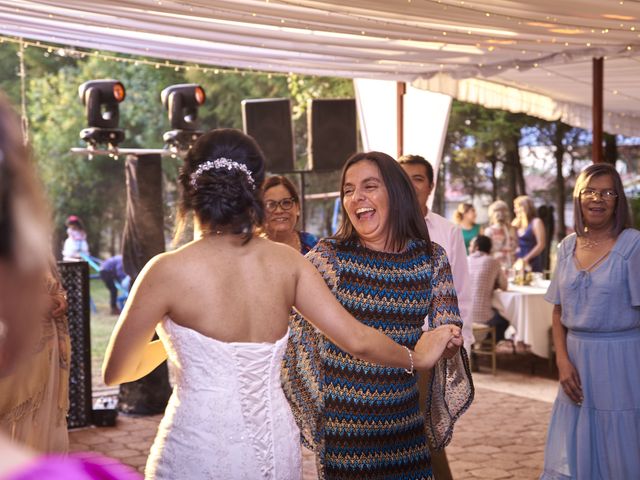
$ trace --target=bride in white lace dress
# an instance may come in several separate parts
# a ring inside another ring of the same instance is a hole
[[[281,388],[280,367],[286,345],[289,313],[292,305],[341,348],[367,361],[407,370],[431,368],[442,355],[453,355],[462,343],[459,328],[448,324],[423,335],[414,352],[352,318],[334,298],[317,270],[294,249],[253,235],[255,227],[262,221],[263,209],[259,192],[264,176],[264,157],[253,139],[236,130],[222,129],[203,134],[186,157],[180,178],[182,196],[179,214],[182,223],[188,211],[195,212],[196,239],[182,247],[153,258],[139,275],[107,348],[103,374],[108,385],[132,381],[146,375],[168,357],[177,374],[176,384],[147,461],[146,478],[164,479],[299,479],[301,475],[300,434]],[[161,340],[151,341],[155,329]]]

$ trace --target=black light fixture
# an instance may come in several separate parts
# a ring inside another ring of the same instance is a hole
[[[126,92],[122,83],[116,80],[106,79],[88,81],[79,86],[79,95],[84,105],[88,124],[88,128],[83,129],[80,133],[81,139],[85,141],[93,148],[99,145],[105,144],[110,148],[116,148],[125,138],[124,130],[118,128],[119,118],[119,103],[125,99]]]
[[[204,132],[198,129],[197,121],[198,115],[198,107],[205,103],[206,97],[205,92],[201,86],[196,84],[177,84],[165,88],[161,93],[161,99],[163,106],[167,109],[171,128],[173,130],[163,133],[163,140],[173,151],[187,151]]]

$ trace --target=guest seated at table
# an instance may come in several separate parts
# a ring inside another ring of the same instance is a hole
[[[508,321],[492,308],[492,301],[493,291],[498,288],[506,291],[508,287],[507,279],[501,267],[499,260],[491,256],[492,243],[490,238],[484,235],[479,235],[471,242],[468,260],[470,283],[474,301],[471,312],[473,323],[479,323],[496,327],[496,341],[503,340],[505,331],[509,325]]]

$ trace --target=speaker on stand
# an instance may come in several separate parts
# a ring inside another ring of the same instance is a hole
[[[357,151],[357,137],[356,104],[355,99],[311,99],[308,106],[308,147],[310,168],[315,171],[325,171],[340,170],[347,159]]]
[[[254,138],[266,156],[266,170],[273,173],[281,173],[290,172],[295,169],[295,159],[291,110],[291,103],[289,99],[248,99],[241,102],[242,107],[243,131]]]

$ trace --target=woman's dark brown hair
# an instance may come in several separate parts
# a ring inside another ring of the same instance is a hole
[[[424,220],[422,216],[412,183],[400,165],[390,156],[381,152],[372,151],[356,153],[347,160],[342,170],[340,195],[342,207],[342,220],[338,230],[333,238],[342,241],[358,239],[358,235],[344,207],[344,188],[346,173],[352,166],[362,161],[370,161],[378,167],[388,193],[389,201],[389,216],[387,220],[390,229],[384,247],[398,252],[407,246],[408,240],[417,239],[426,241],[428,253],[432,252],[430,237]]]
[[[253,138],[236,129],[216,129],[206,133],[199,138],[186,156],[179,177],[181,187],[181,200],[179,204],[175,241],[179,238],[184,228],[187,212],[192,210],[198,218],[204,231],[227,227],[232,233],[242,234],[247,242],[251,238],[257,225],[263,224],[264,212],[261,196],[261,187],[264,180],[264,155]],[[206,170],[197,176],[192,184],[192,175],[200,165],[208,161],[212,162],[218,159],[227,159],[247,167],[251,174],[252,183],[241,169],[214,168]]]

